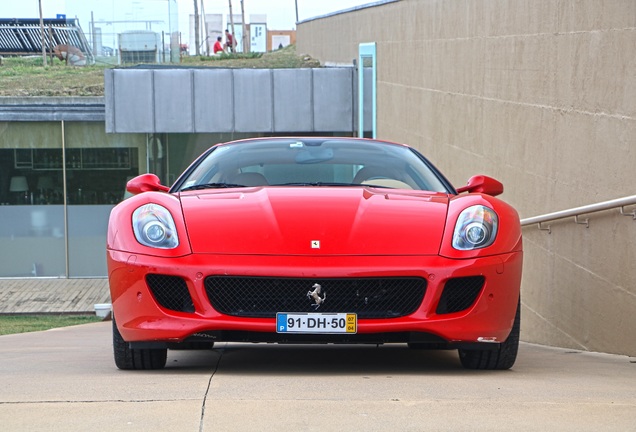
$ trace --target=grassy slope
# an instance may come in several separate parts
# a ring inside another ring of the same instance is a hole
[[[37,57],[27,58],[3,58],[0,68],[0,96],[103,96],[104,91],[103,76],[103,69],[115,66],[106,62],[98,61],[95,65],[82,67],[70,67],[54,58],[47,68],[43,68],[41,58]],[[319,67],[320,63],[307,56],[297,56],[294,46],[289,46],[283,49],[263,54],[247,54],[223,55],[219,57],[210,57],[198,56],[183,57],[181,66],[232,68],[286,68]]]
[[[89,316],[63,315],[0,315],[0,335],[39,331],[68,326],[98,322],[103,320],[95,315]]]

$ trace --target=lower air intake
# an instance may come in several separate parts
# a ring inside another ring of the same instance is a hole
[[[186,312],[191,313],[195,311],[194,305],[185,281],[183,278],[176,276],[153,274],[147,274],[146,279],[147,285],[158,304],[167,309],[182,312]]]
[[[437,314],[445,314],[463,311],[467,309],[473,305],[481,291],[484,285],[485,279],[483,276],[475,276],[471,277],[450,278],[446,283],[436,311]]]

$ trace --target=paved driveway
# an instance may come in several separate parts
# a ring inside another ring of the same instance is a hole
[[[224,344],[212,351],[169,351],[167,369],[160,371],[141,372],[116,370],[112,359],[110,323],[104,322],[35,333],[0,336],[0,430],[5,431],[343,431],[468,431],[481,430],[636,431],[636,359],[523,344],[515,367],[509,371],[466,371],[461,368],[455,351],[410,351],[404,346],[311,346]]]

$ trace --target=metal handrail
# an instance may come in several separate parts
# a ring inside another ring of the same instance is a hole
[[[620,207],[620,214],[626,216],[631,216],[636,221],[636,209],[631,212],[624,211],[625,206],[636,205],[636,195],[602,202],[546,214],[523,219],[521,219],[521,226],[526,226],[534,224],[538,224],[539,229],[551,232],[550,224],[545,229],[541,224],[545,222],[572,217],[577,224],[583,224],[589,227],[589,219],[580,221],[578,216],[585,214],[618,208]]]

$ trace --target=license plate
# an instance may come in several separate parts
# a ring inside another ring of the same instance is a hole
[[[323,334],[336,334],[340,333],[353,334],[357,332],[357,315],[354,313],[277,313],[277,333],[300,333]]]

